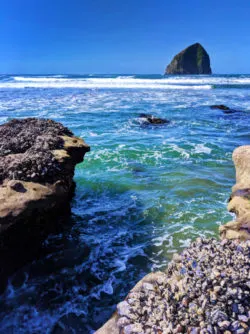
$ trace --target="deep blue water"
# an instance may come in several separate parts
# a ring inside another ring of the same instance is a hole
[[[14,117],[45,117],[61,122],[91,146],[91,152],[85,155],[85,161],[77,166],[75,176],[77,185],[75,197],[72,201],[72,214],[69,222],[61,231],[50,235],[43,243],[44,255],[26,265],[9,279],[8,287],[0,299],[0,333],[77,333],[90,333],[99,327],[111,316],[116,304],[142,276],[153,270],[164,269],[173,253],[185,247],[198,236],[217,236],[218,226],[232,218],[225,208],[235,177],[231,154],[238,145],[249,144],[250,76],[170,76],[165,78],[161,76],[108,76],[13,76],[0,76],[0,124]],[[170,120],[170,124],[159,126],[145,126],[139,117],[140,113],[148,113]],[[219,110],[213,110],[208,107],[213,104],[224,104],[243,111],[228,115]],[[54,327],[60,318],[65,329]]]

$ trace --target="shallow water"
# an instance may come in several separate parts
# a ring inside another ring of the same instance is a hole
[[[77,166],[75,176],[77,185],[75,197],[72,202],[72,216],[60,232],[50,235],[43,245],[43,255],[25,266],[9,280],[8,288],[0,298],[0,333],[90,333],[99,327],[111,316],[117,302],[122,299],[138,280],[152,270],[164,269],[173,253],[185,247],[198,236],[217,236],[218,226],[232,218],[226,210],[226,205],[235,176],[231,155],[235,147],[249,143],[250,76],[229,76],[173,77],[163,78],[159,76],[52,76],[48,77],[20,76],[1,76],[0,81],[0,123],[15,117],[42,117],[51,118],[69,127],[75,134],[84,138],[91,147],[91,152],[86,154],[85,161]],[[159,126],[145,126],[139,117],[140,113],[149,113],[170,120],[170,124]],[[225,104],[242,112],[226,115],[221,111],[208,108],[213,104]],[[55,325],[61,317],[63,327]]]

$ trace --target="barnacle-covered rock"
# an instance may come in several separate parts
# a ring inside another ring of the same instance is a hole
[[[229,240],[199,239],[194,242],[182,253],[180,257],[174,256],[165,273],[158,272],[147,275],[135,286],[122,303],[118,304],[117,311],[113,317],[97,332],[98,334],[139,333],[205,333],[247,333],[250,329],[250,286],[249,282],[250,276],[250,241]],[[133,303],[128,302],[133,298]],[[163,288],[157,290],[157,286]],[[230,265],[227,264],[230,258]]]

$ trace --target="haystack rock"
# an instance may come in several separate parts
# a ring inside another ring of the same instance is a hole
[[[208,54],[201,44],[195,43],[182,51],[175,56],[171,62],[167,67],[164,74],[177,74],[181,75],[190,74],[211,74],[212,72],[210,65],[210,59]]]

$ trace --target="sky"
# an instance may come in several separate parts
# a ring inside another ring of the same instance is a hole
[[[210,55],[213,73],[250,73],[250,0],[244,0],[106,0],[0,0],[1,5],[0,16],[0,74],[105,74],[114,73],[162,74],[174,55],[189,45],[198,42],[202,44]]]

